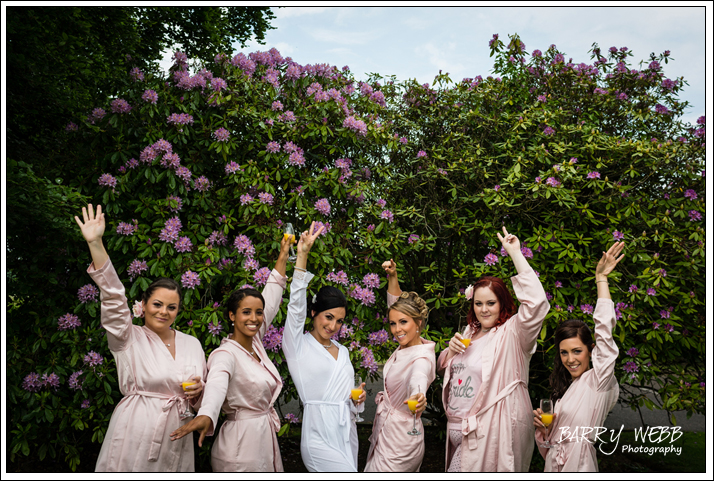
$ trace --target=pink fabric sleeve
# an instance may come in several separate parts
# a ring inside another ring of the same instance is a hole
[[[93,262],[88,268],[87,271],[101,291],[100,297],[101,303],[101,324],[107,332],[107,339],[110,350],[115,352],[126,350],[132,342],[132,315],[127,303],[124,288],[109,258],[100,269],[95,269]]]
[[[598,382],[597,391],[604,391],[610,389],[614,376],[615,363],[619,354],[619,350],[613,338],[612,334],[616,321],[616,317],[613,300],[600,297],[597,302],[593,317],[595,324],[595,340],[596,344],[592,354],[592,363]]]
[[[433,369],[433,364],[424,358],[418,358],[413,363],[411,377],[409,380],[409,385],[413,387],[413,391],[408,394],[411,396],[420,392],[425,394],[429,385],[434,378],[434,373],[429,371]],[[421,391],[416,391],[417,386],[421,388]]]
[[[387,293],[387,304],[388,308],[390,307],[395,303],[396,303],[399,298],[399,296],[397,296],[393,295],[388,292]]]
[[[439,355],[436,368],[437,372],[440,376],[443,376],[445,371],[449,364],[446,360],[448,353],[448,347],[442,351]]]
[[[210,361],[211,366],[207,378],[202,401],[202,405],[196,416],[205,415],[211,418],[212,425],[207,434],[209,436],[213,435],[220,412],[227,393],[231,376],[234,370],[234,366],[235,360],[230,353],[217,351],[212,354]]]
[[[514,328],[518,331],[521,347],[524,353],[532,354],[536,346],[536,341],[542,327],[542,323],[550,308],[545,292],[540,282],[533,269],[530,269],[511,278],[514,291],[520,303],[517,314],[509,322],[514,323]]]
[[[535,430],[535,441],[539,451],[541,455],[544,459],[546,459],[548,452],[548,448],[544,448],[540,446],[540,444],[545,442],[545,440],[540,430],[536,429]]]
[[[275,317],[279,311],[283,292],[286,286],[287,278],[282,276],[273,268],[262,292],[265,301],[264,316],[265,321],[261,327],[258,335],[261,340]]]

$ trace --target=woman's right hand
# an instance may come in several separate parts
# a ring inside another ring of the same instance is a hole
[[[542,435],[544,439],[547,439],[550,431],[550,427],[553,425],[553,421],[547,428],[543,423],[541,417],[543,413],[541,409],[537,408],[537,409],[533,410],[534,419],[533,423],[535,427]],[[554,412],[553,417],[554,422],[556,415]]]
[[[315,222],[313,221],[310,226],[309,230],[302,233],[297,247],[298,255],[303,254],[308,254],[318,236],[322,233],[325,228],[324,225],[319,227],[317,230],[315,227]]]
[[[194,431],[199,431],[200,435],[198,442],[199,447],[202,447],[202,443],[207,433],[210,429],[212,425],[212,421],[209,416],[201,415],[196,417],[186,424],[171,433],[171,441],[177,440]]]
[[[391,259],[388,261],[383,262],[382,267],[385,271],[387,275],[388,278],[396,277],[397,273],[397,268],[396,263],[392,260],[394,259]]]
[[[88,204],[88,209],[84,207],[82,209],[84,223],[81,222],[77,216],[74,217],[81,230],[86,241],[90,244],[101,240],[105,229],[105,219],[100,205],[97,206],[96,216],[92,204]]]
[[[450,357],[462,353],[466,350],[466,346],[461,342],[462,336],[458,331],[451,339],[449,342],[449,353]]]

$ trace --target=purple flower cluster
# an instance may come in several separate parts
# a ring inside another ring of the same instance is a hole
[[[274,201],[274,196],[271,194],[267,192],[262,192],[258,194],[258,199],[261,203],[269,205],[273,205]]]
[[[657,295],[656,290],[655,288],[648,288],[646,292],[647,295],[650,296],[655,296]]]
[[[105,173],[100,176],[98,180],[98,184],[101,186],[109,187],[113,189],[116,187],[117,183],[117,179],[113,176],[111,174]]]
[[[270,141],[266,146],[266,151],[270,153],[275,153],[279,152],[281,147],[279,143],[275,141]]]
[[[375,297],[374,293],[371,289],[367,288],[363,288],[359,285],[353,284],[348,292],[349,296],[353,298],[360,301],[362,305],[369,306],[373,305],[375,301]]]
[[[254,275],[254,280],[258,286],[263,286],[266,284],[271,273],[271,269],[264,267],[257,270]]]
[[[291,424],[298,424],[300,421],[297,415],[296,415],[292,413],[286,413],[284,417],[285,421]]]
[[[385,210],[380,214],[380,218],[387,220],[388,220],[389,223],[392,223],[394,219],[393,214],[390,210]]]
[[[613,232],[613,239],[616,241],[622,241],[624,238],[624,234],[621,232],[616,230],[616,231]]]
[[[93,109],[91,113],[88,117],[88,121],[92,124],[93,124],[97,121],[102,119],[106,114],[105,110],[101,108],[97,108]]]
[[[208,239],[207,239],[211,247],[215,245],[227,245],[228,240],[225,234],[221,230],[217,230],[212,232]]]
[[[112,112],[122,114],[130,112],[132,108],[126,100],[118,98],[111,102],[111,108]]]
[[[660,104],[657,104],[655,107],[655,112],[659,114],[665,114],[669,113],[669,109],[665,106]]]
[[[362,367],[368,370],[369,374],[373,374],[377,372],[378,368],[378,365],[375,360],[374,356],[372,352],[369,348],[365,346],[359,350],[362,355],[362,359],[360,365]]]
[[[182,227],[182,224],[179,218],[177,216],[167,220],[164,227],[161,231],[159,235],[159,239],[164,242],[174,243],[178,238],[179,233]]]
[[[144,73],[137,67],[135,67],[130,70],[129,74],[132,79],[136,82],[145,80],[144,79]]]
[[[118,234],[125,235],[130,236],[128,235],[133,235],[137,228],[137,224],[132,224],[123,222],[119,222],[119,223],[116,229],[116,233]]]
[[[549,136],[553,135],[555,134],[555,130],[549,126],[548,126],[543,130],[543,134]]]
[[[412,244],[417,242],[420,240],[420,236],[416,234],[410,234],[407,240],[408,244]]]
[[[201,192],[205,192],[209,190],[212,185],[212,183],[205,176],[201,176],[195,180],[194,183],[194,188],[199,191]]]
[[[136,259],[132,261],[127,270],[127,274],[128,273],[132,281],[142,273],[148,269],[146,261]]]
[[[243,266],[244,269],[248,271],[256,271],[260,268],[258,261],[251,257],[247,257],[244,261]]]
[[[37,392],[44,386],[38,374],[34,372],[31,372],[23,379],[22,386],[23,389],[29,392]]]
[[[380,279],[378,274],[373,273],[369,273],[363,277],[363,283],[366,287],[371,288],[379,288],[380,283]]]
[[[305,162],[304,154],[303,149],[299,147],[291,141],[287,141],[283,146],[283,150],[287,153],[289,153],[288,163],[293,166],[304,166]]]
[[[181,277],[181,283],[184,288],[193,289],[200,285],[201,282],[198,274],[192,271],[188,270]]]
[[[234,246],[240,254],[242,254],[247,257],[252,257],[255,253],[255,249],[252,243],[248,237],[244,235],[240,235],[236,237],[234,242]]]
[[[262,340],[264,347],[267,351],[277,352],[280,350],[281,346],[282,339],[284,327],[276,328],[272,325],[270,325],[267,330]]]
[[[632,293],[634,293],[638,291],[638,287],[636,285],[632,284],[629,288],[629,292]]]
[[[357,119],[353,116],[348,116],[343,122],[343,127],[348,128],[362,136],[365,136],[367,132],[367,127],[365,122]]]
[[[180,238],[173,244],[176,251],[181,253],[186,252],[191,252],[193,245],[189,237],[185,236]]]
[[[245,205],[253,201],[254,199],[252,196],[246,193],[240,196],[240,201],[241,205]]]
[[[81,390],[82,388],[83,383],[79,377],[83,374],[83,370],[79,370],[70,375],[68,382],[70,388],[74,390]]]
[[[59,386],[60,382],[59,378],[54,372],[48,375],[46,373],[42,375],[42,385],[45,387],[51,387],[56,390]]]
[[[173,113],[167,119],[167,123],[174,125],[184,125],[193,124],[194,122],[193,118],[190,114],[182,113],[181,114]]]
[[[271,108],[274,111],[282,111],[284,107],[283,108],[283,104],[279,101],[278,102],[277,100],[272,103]]]
[[[375,332],[370,333],[368,337],[368,341],[370,345],[375,345],[379,346],[389,341],[389,336],[386,330],[382,329]]]
[[[66,126],[65,129],[68,132],[77,131],[78,129],[78,125],[73,122],[70,121]]]
[[[703,218],[702,217],[701,213],[696,210],[689,210],[688,213],[690,220],[691,221],[699,221]]]
[[[347,287],[349,283],[347,275],[344,271],[341,270],[337,272],[332,272],[327,275],[326,279],[331,282],[339,283]]]
[[[162,157],[160,162],[161,166],[165,168],[176,169],[180,166],[180,159],[178,155],[172,152],[166,152]]]
[[[553,177],[548,177],[545,184],[551,187],[557,187],[561,185],[561,182],[555,178]]]
[[[213,135],[217,142],[226,142],[230,138],[230,134],[228,130],[222,127],[220,127],[220,128],[213,132]]]
[[[533,257],[533,253],[531,249],[525,246],[521,247],[521,252],[527,260],[528,259],[532,259]]]
[[[637,348],[633,347],[626,352],[628,356],[629,356],[633,358],[638,356],[639,355],[639,351]]]
[[[103,362],[103,357],[99,354],[93,351],[91,351],[86,355],[85,355],[83,359],[85,364],[87,364],[91,367],[95,367],[102,364]]]
[[[229,162],[231,163],[226,164],[225,169],[226,174],[231,175],[229,174],[234,174],[239,171],[240,171],[244,170],[234,161]]]
[[[596,171],[592,171],[587,174],[587,178],[590,179],[600,179],[600,173]]]
[[[211,334],[213,336],[218,336],[224,329],[221,322],[220,321],[217,325],[212,323],[208,323],[208,330]]]
[[[671,314],[669,310],[661,310],[660,313],[660,315],[662,319],[666,319],[670,318]]]
[[[495,265],[498,261],[498,257],[492,253],[490,253],[485,256],[484,261],[487,265],[491,266]]]
[[[79,319],[75,314],[68,313],[58,318],[58,330],[62,331],[76,328],[82,325]]]
[[[326,198],[321,198],[323,199],[319,199],[315,204],[315,207],[317,211],[326,216],[330,215],[331,208],[330,204]]]
[[[632,373],[640,371],[637,365],[634,361],[629,361],[624,364],[623,369],[628,373]]]
[[[92,302],[96,301],[99,292],[94,285],[90,284],[81,287],[78,291],[78,297],[82,304],[83,303]]]
[[[315,221],[315,231],[319,230],[322,227],[324,227],[323,232],[319,235],[324,236],[331,230],[331,225],[328,221],[324,223],[320,221]]]
[[[89,399],[85,399],[81,404],[80,408],[81,407],[83,409],[87,409],[89,408],[91,403]]]
[[[580,306],[581,311],[585,314],[592,314],[593,312],[593,306],[588,304],[584,304]]]
[[[219,92],[226,89],[227,85],[226,81],[221,78],[214,78],[212,79],[211,80],[211,86],[214,91]]]
[[[687,189],[685,192],[684,196],[692,201],[697,199],[697,194],[694,190],[690,189]]]
[[[278,117],[278,120],[282,122],[292,122],[296,121],[296,117],[292,111],[286,111]]]
[[[145,102],[153,104],[156,104],[158,100],[158,96],[157,92],[151,89],[146,89],[148,90],[145,90],[141,97]]]

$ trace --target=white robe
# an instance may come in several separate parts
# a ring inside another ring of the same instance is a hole
[[[285,328],[283,333],[282,346],[290,373],[304,407],[302,426],[301,451],[303,463],[309,472],[357,472],[358,440],[354,414],[364,411],[364,403],[355,408],[350,399],[350,393],[354,383],[354,370],[351,364],[348,349],[338,344],[339,353],[337,360],[309,333],[304,333],[307,307],[306,288],[314,274],[307,272],[296,271],[293,278]]]

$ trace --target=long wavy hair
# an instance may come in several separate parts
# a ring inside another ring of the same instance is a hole
[[[551,397],[553,404],[564,395],[572,382],[572,376],[562,362],[560,355],[560,343],[564,340],[577,337],[587,348],[591,355],[593,342],[592,334],[588,326],[582,320],[568,320],[561,323],[556,330],[554,336],[554,341],[556,348],[556,353],[554,361],[554,368],[549,378],[552,393]]]
[[[506,322],[509,318],[515,314],[516,310],[515,302],[506,285],[500,278],[488,276],[485,276],[478,279],[473,285],[473,292],[482,287],[488,287],[494,292],[500,304],[500,310],[499,317],[494,327],[497,328]],[[471,300],[471,306],[467,316],[467,321],[474,333],[478,332],[482,327],[476,315],[473,296]]]

